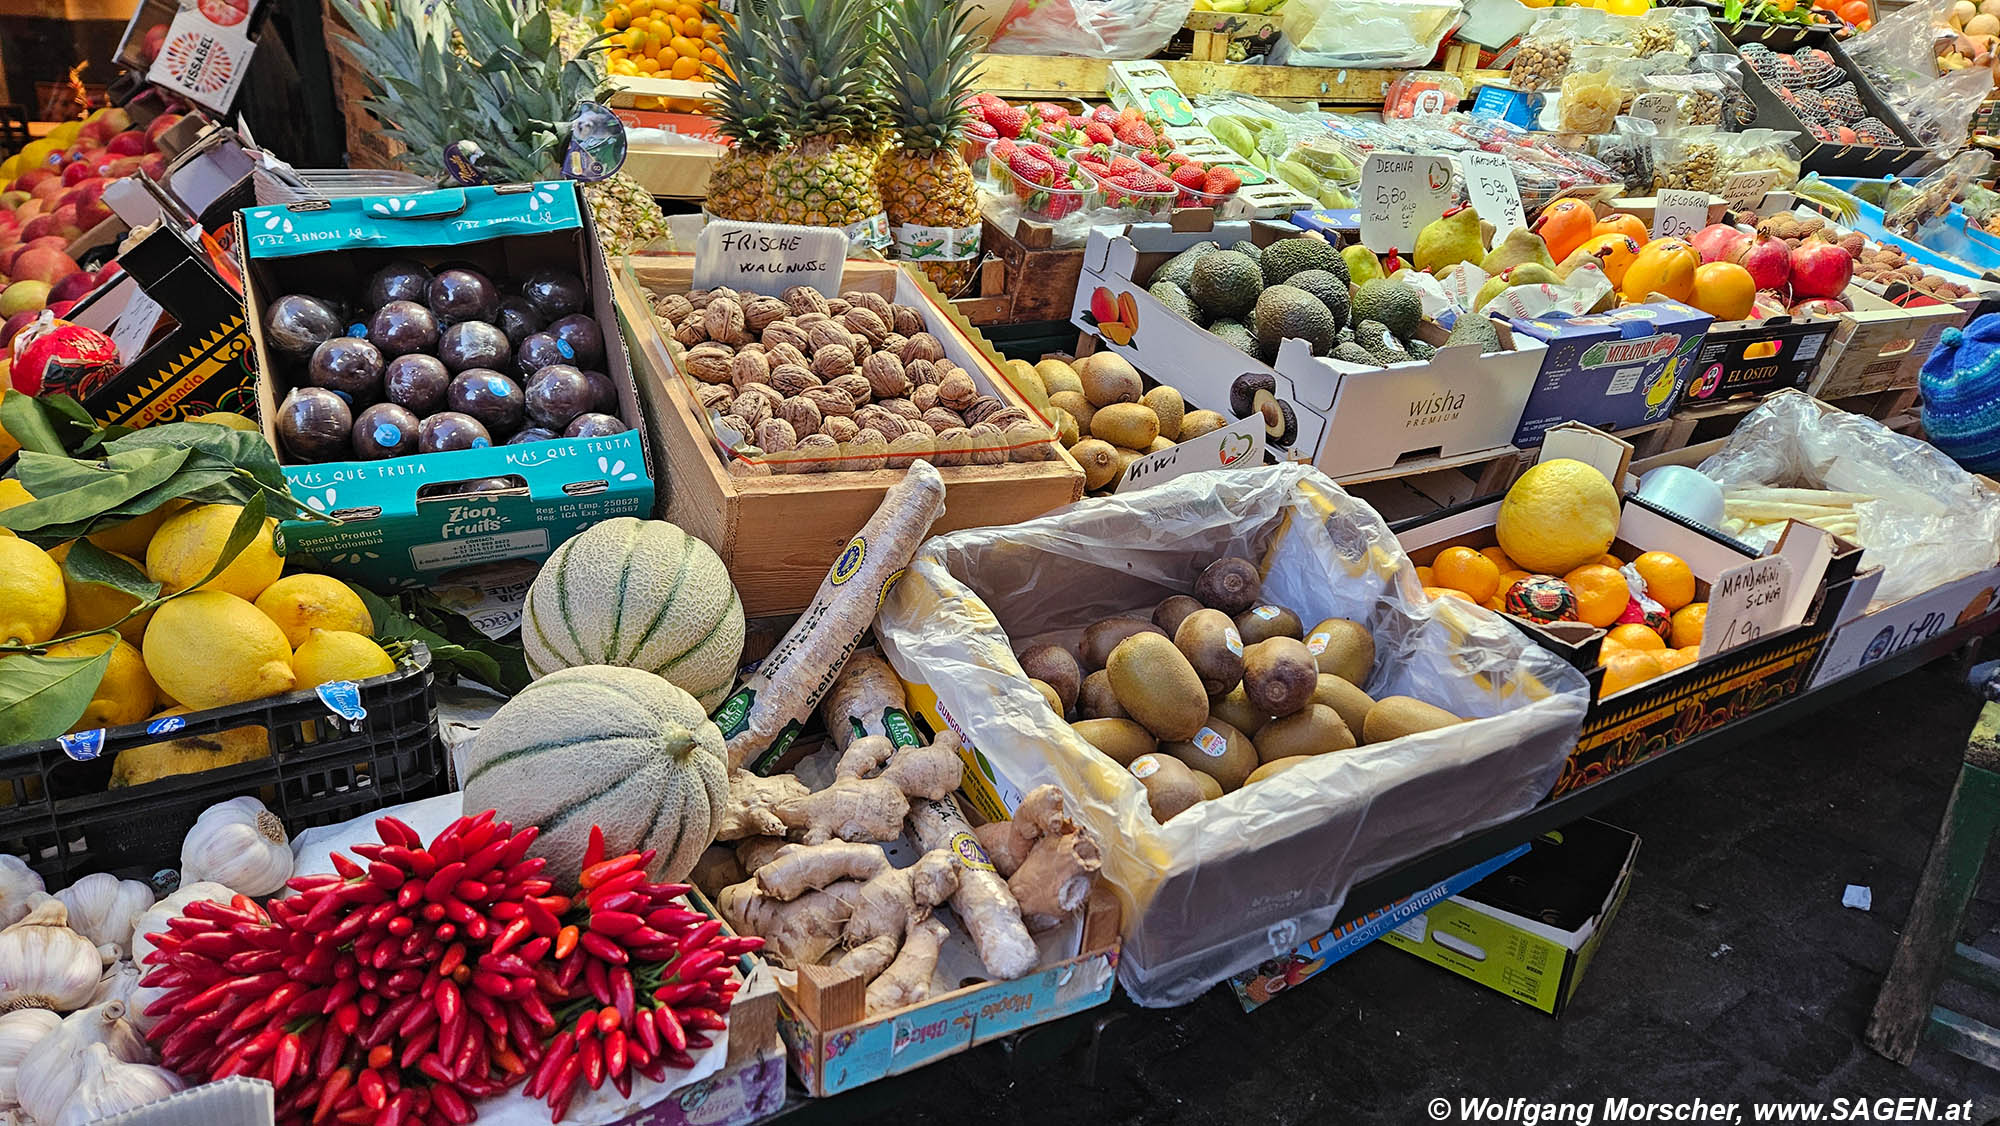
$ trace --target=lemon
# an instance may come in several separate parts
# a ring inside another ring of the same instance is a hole
[[[268,758],[271,752],[267,730],[260,726],[245,726],[221,732],[183,737],[120,751],[115,759],[108,787],[112,789],[140,785],[173,775],[192,773]],[[153,719],[187,714],[187,708],[173,707],[156,714]]]
[[[85,536],[94,545],[104,550],[136,559],[145,559],[150,541],[164,521],[188,506],[185,501],[171,500],[150,512]]]
[[[155,686],[139,651],[131,644],[113,635],[99,634],[49,646],[46,652],[51,657],[93,657],[113,647],[113,653],[102,679],[82,716],[70,731],[80,731],[136,723],[146,718],[154,706]]]
[[[62,572],[58,564],[43,550],[18,537],[0,538],[0,640],[31,644],[46,641],[56,636],[64,615],[66,604]]]
[[[15,478],[0,479],[0,513],[36,499]],[[17,535],[11,529],[0,528],[0,538],[13,537]],[[0,430],[0,436],[4,436],[4,430]]]
[[[145,663],[156,683],[169,697],[196,711],[281,694],[294,688],[294,677],[283,631],[247,601],[223,591],[202,590],[165,602],[155,613],[142,641]]]
[[[374,624],[366,607],[352,589],[338,580],[319,574],[301,573],[287,576],[276,581],[254,600],[256,607],[281,627],[289,644],[295,648],[305,643],[311,630],[316,628],[354,632],[366,636],[374,634]]]
[[[359,681],[394,671],[394,662],[381,647],[365,635],[349,631],[315,628],[310,630],[308,638],[293,654],[292,665],[298,686],[311,688],[332,681]]]
[[[1556,458],[1533,466],[1509,489],[1500,508],[1495,530],[1499,545],[1516,565],[1531,572],[1563,575],[1604,555],[1616,536],[1620,514],[1619,497],[1614,487],[1598,470],[1576,459]]]
[[[242,508],[236,505],[210,504],[193,507],[169,517],[159,528],[146,548],[146,573],[169,594],[185,590],[197,583],[215,564]],[[205,589],[227,593],[252,601],[281,576],[283,561],[274,548],[273,535],[277,521],[266,518],[264,533],[253,539]]]
[[[132,611],[140,600],[135,596],[101,584],[76,582],[65,572],[66,611],[61,630],[65,634],[80,633],[111,625]],[[142,640],[145,628],[151,617],[150,612],[123,622],[117,628],[118,635],[135,645]],[[137,560],[122,556],[118,557],[139,568]]]
[[[239,413],[217,411],[187,420],[191,422],[218,425],[245,432],[260,433],[260,427],[255,421]]]

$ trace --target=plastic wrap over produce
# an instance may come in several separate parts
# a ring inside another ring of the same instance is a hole
[[[973,27],[991,38],[988,50],[1001,54],[1070,55],[1109,60],[1144,59],[1158,52],[1185,23],[1193,0],[1039,0],[1033,4],[1020,0],[975,0]]]
[[[1859,526],[1851,538],[1865,547],[1863,566],[1881,566],[1884,574],[1870,607],[1885,606],[1993,565],[2000,556],[2000,500],[1933,445],[1893,432],[1875,420],[1829,407],[1801,393],[1775,395],[1746,416],[1720,450],[1701,463],[1699,470],[1725,487],[1748,485],[1831,490],[1874,497],[1853,505]],[[1737,537],[1751,546],[1769,550],[1784,525],[1761,526]]]
[[[1427,65],[1464,10],[1458,0],[1290,0],[1283,12],[1284,43],[1278,53],[1282,61],[1293,66],[1411,68]]]
[[[1309,466],[1289,465],[1197,473],[1135,493],[1085,501],[1022,524],[952,533],[929,540],[885,603],[877,627],[886,654],[904,679],[929,684],[968,742],[1018,791],[1053,782],[1071,796],[1104,845],[1106,874],[1123,902],[1125,925],[1119,978],[1141,1005],[1173,1006],[1331,926],[1351,885],[1437,845],[1521,813],[1549,793],[1587,708],[1583,676],[1484,610],[1454,599],[1424,600],[1411,564],[1380,517]],[[1342,616],[1367,624],[1377,643],[1371,695],[1414,695],[1474,721],[1332,754],[1193,807],[1162,825],[1154,821],[1140,782],[1057,721],[1014,657],[1017,649],[1043,642],[1075,643],[1086,624],[1187,592],[1199,567],[1224,554],[1259,560],[1265,600],[1292,608],[1307,622]]]

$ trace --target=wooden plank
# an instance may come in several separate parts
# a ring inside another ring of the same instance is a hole
[[[1990,1069],[2000,1070],[2000,1031],[1979,1020],[1940,1006],[1932,1008],[1927,1038],[1954,1053]]]
[[[854,972],[840,970],[830,966],[806,965],[798,968],[797,998],[802,1017],[820,1029],[836,1028],[859,1022],[866,1014],[866,999],[867,980]]]
[[[1948,966],[1948,975],[2000,995],[2000,958],[1959,942],[1955,947],[1954,956]]]
[[[1190,97],[1205,93],[1236,92],[1255,97],[1380,105],[1389,83],[1404,72],[1397,70],[1264,66],[1194,60],[1158,60],[1182,92]],[[981,89],[1012,99],[1051,97],[1103,98],[1107,94],[1108,63],[1084,58],[981,54]],[[1506,75],[1503,71],[1470,71],[1468,83],[1502,82]]]

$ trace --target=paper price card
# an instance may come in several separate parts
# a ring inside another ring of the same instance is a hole
[[[1698,656],[1704,658],[1753,642],[1772,631],[1787,626],[1787,592],[1792,574],[1791,562],[1780,556],[1763,556],[1721,573],[1711,585],[1707,615]]]
[[[1654,238],[1673,237],[1688,239],[1707,225],[1710,196],[1707,192],[1664,190],[1657,193],[1655,203],[1655,214],[1651,233]]]
[[[1494,224],[1493,242],[1496,246],[1511,230],[1527,225],[1517,183],[1506,158],[1500,154],[1480,151],[1463,153],[1459,158],[1467,189],[1468,200],[1481,219]]]
[[[1414,250],[1417,234],[1423,227],[1441,216],[1450,198],[1451,164],[1448,158],[1377,152],[1366,157],[1361,173],[1360,228],[1362,243],[1376,254],[1397,250],[1408,256]]]
[[[1258,415],[1251,421],[1238,421],[1202,436],[1136,459],[1130,464],[1114,491],[1121,493],[1133,491],[1195,472],[1240,466],[1258,467],[1263,464],[1265,429]]]
[[[1775,169],[1758,170],[1733,173],[1718,186],[1716,194],[1721,195],[1733,210],[1755,210],[1760,206],[1765,196],[1779,184],[1782,175]]]
[[[693,288],[707,289],[722,285],[776,297],[793,286],[808,285],[831,298],[839,292],[849,241],[846,233],[830,228],[715,220],[703,227],[696,243]]]

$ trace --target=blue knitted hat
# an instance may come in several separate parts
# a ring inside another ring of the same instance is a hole
[[[1940,343],[1923,366],[1920,377],[1923,425],[1930,442],[1970,471],[1990,474],[2000,471],[2000,313],[1977,317],[1963,329],[1949,328],[1942,333]]]

